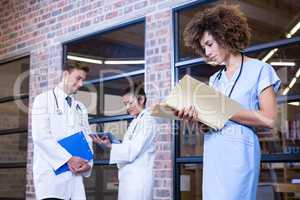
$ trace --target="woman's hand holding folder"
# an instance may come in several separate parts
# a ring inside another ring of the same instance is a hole
[[[193,106],[187,106],[189,107],[185,107],[180,110],[174,110],[175,115],[179,118],[179,119],[184,120],[185,123],[189,123],[188,125],[193,128],[195,128],[198,132],[202,133],[206,132],[210,130],[210,127],[206,125],[203,123],[199,122],[198,115],[198,113],[195,107]]]

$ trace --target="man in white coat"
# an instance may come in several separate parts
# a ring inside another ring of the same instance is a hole
[[[89,136],[90,132],[88,121],[87,111],[84,105],[75,99],[73,95],[82,86],[89,68],[76,65],[70,65],[66,64],[64,68],[61,82],[53,89],[40,94],[35,98],[32,109],[32,135],[34,148],[33,157],[33,174],[36,198],[40,199],[86,200],[83,182],[83,176],[90,176],[92,165],[92,161],[88,161],[79,157],[73,156],[60,145],[58,141],[75,133],[82,131],[92,151],[92,142]],[[70,170],[57,175],[53,172],[67,163]]]
[[[157,130],[155,129],[156,123],[154,118],[150,116],[149,112],[145,110],[146,96],[143,88],[135,86],[132,90],[128,90],[123,97],[123,101],[126,106],[128,113],[134,117],[125,135],[121,144],[111,144],[108,137],[103,137],[101,138],[95,135],[91,135],[94,142],[103,145],[111,149],[110,156],[110,164],[117,164],[119,169],[119,173],[118,175],[119,181],[118,200],[152,200],[153,196],[152,189],[153,191],[154,176],[153,169],[155,154],[155,138]]]

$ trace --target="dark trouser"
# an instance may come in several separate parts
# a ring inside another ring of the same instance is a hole
[[[41,200],[62,200],[64,199],[52,198],[46,198],[44,199]]]

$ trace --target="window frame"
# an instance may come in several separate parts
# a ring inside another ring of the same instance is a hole
[[[23,169],[26,171],[27,162],[27,158],[26,157],[26,161],[0,161],[0,169]],[[27,127],[23,127],[6,129],[1,129],[0,132],[0,137],[5,135],[20,134],[28,134],[28,124],[27,122]],[[11,102],[14,102],[18,100],[29,100],[29,95],[28,93],[25,93],[14,96],[5,96],[0,98],[0,104]],[[22,54],[22,55],[7,59],[0,61],[0,65],[4,65],[8,63],[10,63],[23,59],[28,59],[30,62],[30,55],[31,54],[27,53]],[[12,198],[0,197],[0,199],[20,199],[18,198]],[[28,69],[29,71],[30,67],[30,65]],[[25,194],[24,192],[24,196],[25,198]],[[29,115],[29,114],[30,113],[26,114]]]
[[[73,43],[88,39],[93,37],[97,35],[105,34],[121,29],[125,28],[132,25],[139,24],[144,24],[144,33],[146,33],[146,17],[142,17],[137,19],[133,20],[110,27],[100,31],[95,32],[91,34],[85,35],[81,37],[67,41],[63,43],[62,42],[63,48],[63,64],[67,62],[67,54],[68,50],[67,46]],[[132,77],[145,74],[145,69],[141,69],[132,71],[126,73],[99,78],[85,81],[83,85],[105,83],[105,82],[118,80],[127,77]],[[121,115],[107,116],[89,115],[89,120],[90,125],[95,124],[100,124],[121,121],[130,121],[134,118],[128,114],[125,114]],[[94,165],[98,166],[109,165],[109,161],[110,160],[107,159],[103,160],[94,160]],[[144,42],[144,48],[145,46],[145,40]]]

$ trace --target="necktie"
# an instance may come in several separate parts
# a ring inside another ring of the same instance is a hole
[[[69,96],[68,96],[65,98],[69,106],[71,107],[72,103],[72,98]]]

